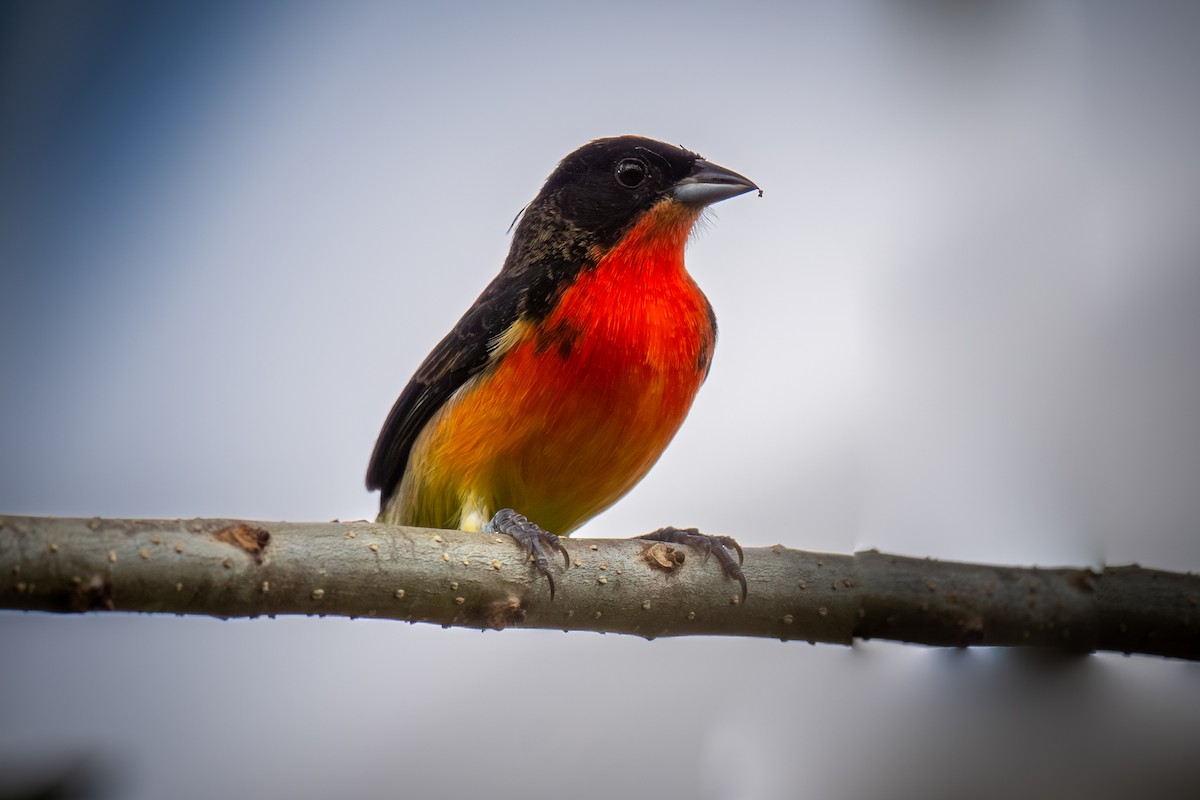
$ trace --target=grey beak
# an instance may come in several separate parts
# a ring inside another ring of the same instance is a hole
[[[671,196],[678,202],[690,205],[705,206],[755,190],[761,191],[757,185],[740,174],[698,158],[689,175],[676,183]]]

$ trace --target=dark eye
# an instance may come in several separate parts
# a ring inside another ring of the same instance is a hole
[[[648,170],[647,164],[639,158],[626,158],[617,163],[615,170],[616,180],[624,187],[632,189],[643,183],[646,178]]]

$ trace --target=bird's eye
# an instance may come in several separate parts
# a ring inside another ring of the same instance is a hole
[[[647,164],[639,158],[626,158],[617,163],[615,170],[615,176],[618,183],[627,188],[635,188],[645,181],[648,170]]]

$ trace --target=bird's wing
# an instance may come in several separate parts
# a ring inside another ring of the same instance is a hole
[[[520,318],[524,298],[517,275],[506,271],[496,277],[446,337],[433,349],[395,402],[384,424],[372,455],[366,477],[367,489],[382,489],[381,508],[386,504],[399,485],[406,468],[412,446],[426,424],[463,384],[504,356],[494,345]]]

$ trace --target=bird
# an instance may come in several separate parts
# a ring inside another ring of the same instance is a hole
[[[676,434],[709,372],[718,330],[712,306],[684,266],[684,250],[698,221],[711,204],[761,189],[749,179],[681,147],[639,136],[628,135],[591,140],[563,158],[516,220],[509,253],[498,274],[418,368],[386,416],[365,476],[368,490],[381,490],[379,523],[502,533],[517,539],[555,594],[549,553],[568,555],[560,540],[624,496],[647,474]],[[747,586],[740,568],[742,549],[731,537],[702,535],[695,529],[664,528],[637,538],[686,544],[716,555],[726,575]]]

